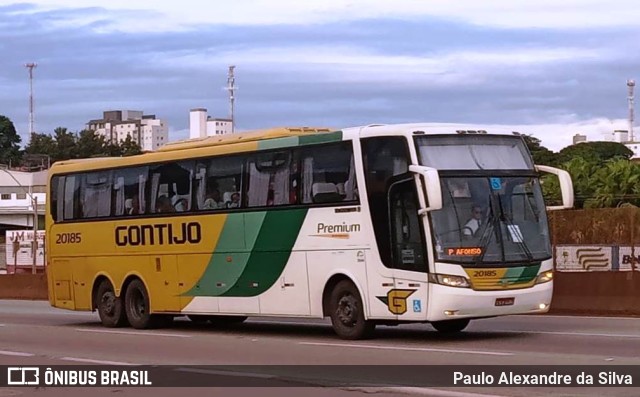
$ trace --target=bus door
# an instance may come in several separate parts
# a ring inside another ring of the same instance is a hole
[[[427,279],[428,263],[422,219],[418,214],[419,204],[414,176],[406,176],[398,179],[390,184],[388,196],[389,214],[389,231],[394,279],[394,295],[389,297],[390,303],[389,309],[393,308],[399,320],[418,320],[425,319],[428,294],[428,286]]]

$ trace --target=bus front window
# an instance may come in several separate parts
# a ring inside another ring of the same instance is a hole
[[[551,252],[545,208],[538,179],[530,176],[515,176],[501,177],[481,176],[463,177],[442,177],[443,209],[431,213],[431,221],[434,233],[438,260],[475,265],[494,263],[509,263],[520,264],[545,260],[551,257]]]

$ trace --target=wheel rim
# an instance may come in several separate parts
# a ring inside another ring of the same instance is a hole
[[[130,313],[137,319],[143,318],[147,312],[145,301],[143,296],[141,292],[137,290],[131,291],[131,295],[129,299],[129,303]]]
[[[358,314],[359,314],[357,301],[353,295],[346,294],[339,299],[336,311],[337,318],[342,325],[349,327],[353,327],[356,323],[358,319]]]
[[[116,308],[116,299],[115,294],[111,291],[102,294],[101,305],[102,311],[105,315],[110,317],[114,316]]]

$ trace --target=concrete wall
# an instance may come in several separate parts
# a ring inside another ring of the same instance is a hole
[[[0,275],[0,299],[12,299],[35,300],[48,300],[47,291],[48,291],[46,275],[42,274],[38,274],[34,275],[30,274],[14,274],[10,275]]]

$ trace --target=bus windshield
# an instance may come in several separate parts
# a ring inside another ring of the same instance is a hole
[[[430,212],[438,260],[478,266],[491,263],[511,264],[515,265],[541,261],[551,258],[551,248],[545,207],[539,181],[535,175],[533,163],[522,139],[517,136],[477,135],[422,136],[415,138],[421,164],[439,169],[443,199],[443,206],[441,210]]]
[[[536,177],[446,177],[441,180],[443,196],[443,209],[431,213],[438,260],[470,264],[499,263],[513,263],[518,264],[541,261],[551,258],[551,247],[549,238],[545,208],[539,183]]]

